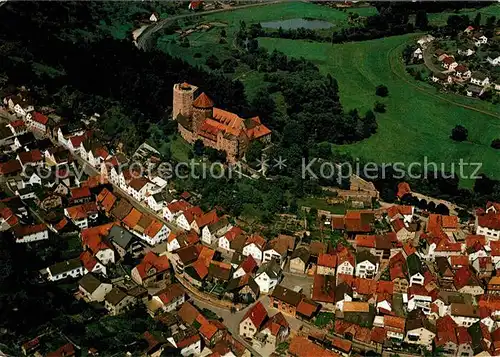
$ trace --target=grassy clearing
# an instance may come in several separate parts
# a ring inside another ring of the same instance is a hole
[[[482,21],[483,25],[486,21],[487,17],[493,16],[500,17],[500,4],[492,4],[492,5],[485,7],[481,9],[473,9],[463,10],[455,12],[448,12],[429,14],[428,17],[430,24],[440,26],[445,25],[449,16],[452,15],[468,15],[472,19],[478,14],[476,13],[481,13]]]
[[[334,214],[345,214],[346,210],[345,205],[341,204],[331,205],[326,202],[326,199],[322,198],[309,197],[302,199],[297,202],[298,206],[300,207],[304,206],[314,208],[321,210],[328,211]]]
[[[174,136],[171,142],[170,143],[170,147],[173,158],[177,160],[179,162],[188,162],[189,160],[188,154],[191,150],[191,146],[183,139],[179,136]]]
[[[461,158],[466,162],[479,162],[483,164],[481,171],[495,177],[500,177],[500,167],[497,163],[499,153],[490,147],[491,140],[500,136],[500,106],[477,100],[449,94],[439,94],[434,87],[422,82],[417,82],[406,73],[401,57],[401,52],[405,45],[419,35],[406,35],[375,40],[337,45],[280,39],[260,38],[260,44],[270,50],[276,49],[290,56],[303,57],[316,63],[325,74],[329,73],[339,81],[341,101],[346,109],[359,109],[362,113],[372,108],[375,101],[379,100],[387,105],[387,112],[378,116],[379,129],[377,133],[368,139],[355,144],[335,147],[355,156],[380,163],[385,162],[423,162],[425,155],[429,161],[448,164],[444,167],[449,169],[451,163],[457,163]],[[456,124],[464,125],[469,131],[469,142],[459,143],[451,141],[449,137],[452,129]],[[386,98],[375,97],[375,87],[380,84],[387,85],[390,95]],[[491,113],[490,115],[467,109],[459,105],[468,106]],[[473,181],[463,180],[462,184],[468,187]],[[465,172],[470,173],[471,169],[466,167]]]

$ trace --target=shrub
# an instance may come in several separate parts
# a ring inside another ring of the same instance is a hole
[[[388,89],[387,87],[383,85],[380,85],[376,87],[376,95],[381,97],[385,97],[388,96]]]
[[[500,139],[494,139],[491,143],[491,147],[495,149],[500,149]]]
[[[374,107],[374,111],[380,113],[384,113],[386,112],[386,108],[385,104],[381,103],[380,102],[376,101]]]
[[[467,140],[468,136],[468,130],[464,127],[461,125],[456,125],[452,130],[451,136],[450,136],[452,140],[462,142]]]

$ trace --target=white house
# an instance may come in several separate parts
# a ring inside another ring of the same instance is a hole
[[[34,112],[32,113],[28,113],[26,116],[26,122],[29,128],[43,133],[47,132],[47,126],[49,119],[48,117],[38,112]]]
[[[89,202],[80,205],[69,207],[64,209],[65,216],[69,218],[75,225],[82,229],[88,228],[90,222],[97,220],[99,213],[97,206],[95,202]]]
[[[421,48],[417,48],[413,53],[413,57],[419,60],[423,59],[423,52]]]
[[[289,251],[293,251],[295,243],[295,239],[293,237],[285,235],[279,235],[278,237],[268,242],[263,252],[263,263],[267,262],[273,259],[277,261],[282,265],[285,261]]]
[[[380,261],[379,258],[373,255],[368,251],[362,251],[356,255],[356,276],[361,278],[370,279],[374,278],[378,271]]]
[[[451,306],[450,315],[452,318],[459,326],[468,327],[475,323],[475,322],[480,321],[480,316],[478,307],[473,305],[458,303],[452,303]]]
[[[149,245],[153,246],[167,240],[171,231],[166,225],[155,219],[151,223],[145,230],[141,238],[146,241]]]
[[[101,275],[106,276],[107,274],[106,266],[99,261],[93,254],[90,250],[86,250],[80,254],[80,259],[82,262],[86,272],[97,274]]]
[[[481,45],[489,43],[488,42],[488,38],[482,34],[478,33],[474,35],[473,40],[476,47],[480,47]]]
[[[188,208],[178,215],[178,216],[175,221],[176,225],[177,225],[187,231],[191,230],[191,225],[195,220],[197,217],[201,217],[203,214],[203,212],[200,207],[196,206]]]
[[[347,249],[345,248],[338,254],[337,255],[337,266],[336,277],[338,281],[338,278],[339,274],[344,274],[353,276],[355,271],[355,259],[351,252]]]
[[[57,263],[47,268],[46,267],[47,275],[47,279],[50,281],[56,281],[61,280],[67,278],[76,278],[84,275],[85,269],[82,263],[78,257],[73,259]]]
[[[138,177],[133,179],[128,183],[126,191],[129,195],[133,197],[138,201],[141,202],[146,199],[150,195],[151,189],[156,186],[145,177]]]
[[[245,338],[253,338],[255,334],[259,331],[268,316],[267,312],[263,304],[259,300],[255,305],[250,308],[243,317],[239,325],[239,335]]]
[[[406,333],[404,341],[409,344],[413,344],[431,351],[433,345],[433,341],[436,335],[436,331],[435,326],[430,323],[426,318],[416,313],[416,317],[411,316],[406,322]]]
[[[489,85],[490,83],[489,77],[479,72],[475,72],[471,74],[470,81],[473,85],[474,84],[484,87]]]
[[[11,96],[4,98],[4,103],[9,109],[9,110],[13,112],[19,117],[25,118],[29,112],[34,111],[34,107],[33,103],[30,98],[24,95],[26,93],[19,93],[19,94]]]
[[[244,261],[240,264],[233,274],[233,279],[236,279],[241,277],[247,274],[253,274],[254,270],[258,267],[257,263],[252,256],[247,256]]]
[[[184,325],[182,325],[179,333],[167,338],[167,342],[168,341],[175,347],[180,349],[180,355],[185,357],[192,356],[198,356],[202,352],[201,348],[201,338],[198,333],[192,334],[187,334],[183,332],[189,328]]]
[[[258,285],[261,293],[270,293],[278,283],[280,278],[281,268],[278,263],[274,261],[270,261],[270,262],[262,264],[255,275],[255,281]]]
[[[242,254],[246,256],[251,255],[256,261],[261,262],[262,262],[263,258],[263,252],[266,242],[264,238],[258,235],[252,235],[246,240],[245,245],[243,248]]]
[[[496,66],[500,65],[500,55],[498,52],[487,57],[487,60],[491,65]]]
[[[241,229],[237,229],[232,233],[228,233],[235,229],[226,217],[222,217],[216,222],[212,224],[207,225],[202,228],[201,237],[202,241],[207,244],[212,244],[218,241],[220,247],[230,251],[230,240],[235,238],[241,233]],[[226,244],[221,245],[221,240],[225,235],[227,240]],[[240,231],[238,234],[238,230]]]
[[[475,222],[476,230],[476,234],[486,236],[488,241],[495,241],[499,240],[500,236],[500,215],[491,211],[483,215],[477,216]]]
[[[410,278],[410,286],[413,286],[415,284],[419,285],[423,285],[424,283],[424,277],[423,272],[424,274],[422,263],[417,254],[411,254],[407,259],[408,274]]]
[[[149,19],[152,22],[157,22],[159,20],[160,16],[159,17],[158,13],[154,12],[155,13],[152,13]]]
[[[170,285],[166,288],[160,291],[153,295],[152,299],[155,303],[159,305],[164,312],[170,312],[174,311],[179,307],[185,302],[185,290],[179,283],[175,283]]]
[[[475,53],[475,52],[472,48],[466,47],[458,49],[458,54],[464,56],[469,57]]]
[[[416,309],[420,309],[426,314],[430,314],[431,310],[430,305],[432,301],[432,297],[429,293],[423,286],[418,285],[414,285],[408,288],[408,312]]]
[[[147,203],[148,205],[153,211],[158,212],[163,212],[163,209],[167,202],[161,193],[156,193],[147,197]]]
[[[49,238],[49,232],[47,226],[44,224],[38,224],[36,225],[19,225],[14,227],[13,231],[16,239],[16,243],[28,243],[38,241],[45,240]]]
[[[462,65],[460,65],[455,68],[455,76],[464,79],[469,79],[471,76],[471,71],[467,69],[468,68]]]
[[[80,279],[79,284],[79,291],[84,297],[90,301],[95,301],[100,302],[104,301],[106,294],[110,292],[112,288],[112,284],[108,283],[104,283],[91,273],[87,273]]]
[[[429,43],[435,40],[435,39],[432,35],[428,34],[420,38],[417,42],[422,48],[426,48]]]
[[[174,201],[167,205],[164,212],[164,219],[170,222],[174,221],[183,211],[188,209],[191,205],[188,202],[180,200],[182,201]],[[120,176],[124,176],[122,172]],[[122,179],[121,177],[120,180]]]

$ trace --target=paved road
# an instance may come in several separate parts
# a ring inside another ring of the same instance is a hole
[[[148,50],[148,42],[151,36],[165,27],[170,25],[174,21],[185,18],[196,16],[202,16],[215,13],[219,13],[229,11],[233,11],[245,8],[261,6],[278,3],[285,1],[286,0],[276,0],[276,1],[251,4],[234,7],[211,10],[200,12],[194,12],[170,17],[159,21],[155,23],[148,26],[141,34],[138,38],[136,44],[137,47],[144,50]]]

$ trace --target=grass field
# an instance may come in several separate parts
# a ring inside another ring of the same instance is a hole
[[[179,42],[179,34],[163,35],[158,39],[157,46],[165,52],[175,56],[180,56],[191,64],[204,66],[208,56],[214,54],[222,61],[230,57],[233,49],[234,34],[239,30],[240,21],[244,21],[247,25],[260,22],[301,18],[306,18],[323,20],[333,23],[336,29],[350,26],[348,22],[348,12],[357,13],[361,16],[374,15],[378,11],[373,7],[353,8],[344,10],[331,8],[310,3],[300,2],[288,2],[250,8],[245,8],[232,11],[205,15],[201,17],[200,23],[210,23],[214,26],[210,30],[199,32],[194,32],[188,36],[190,47],[182,47]],[[262,74],[250,70],[245,66],[241,66],[236,69],[236,73],[229,75],[240,80],[245,84],[247,95],[251,98],[258,88],[262,87]],[[193,27],[193,24],[189,18],[186,22],[180,21],[179,25],[183,28]],[[227,32],[227,43],[220,45],[221,33],[223,29]]]
[[[290,56],[303,57],[316,63],[325,74],[330,73],[339,82],[341,101],[346,109],[359,109],[362,113],[372,108],[376,99],[387,104],[387,113],[377,115],[379,131],[367,140],[351,145],[338,146],[334,149],[347,152],[354,156],[380,163],[409,162],[422,162],[426,155],[429,161],[449,164],[445,168],[449,169],[451,163],[458,162],[461,158],[466,162],[483,162],[482,172],[500,179],[500,167],[497,163],[500,153],[489,147],[492,140],[500,136],[500,106],[477,100],[449,94],[439,94],[435,88],[425,83],[416,81],[406,73],[401,58],[401,52],[404,47],[415,35],[405,35],[376,40],[336,45],[279,39],[261,38],[259,43],[270,50],[277,49]],[[458,143],[449,139],[451,129],[458,123],[469,129],[469,142]],[[375,97],[375,87],[380,84],[387,85],[390,95],[386,98]],[[490,114],[481,113],[461,107],[467,105]],[[473,182],[469,180],[463,180],[462,184],[467,187]]]
[[[464,10],[457,12],[447,12],[431,14],[428,14],[428,17],[430,24],[435,25],[442,26],[440,25],[445,25],[447,20],[450,15],[468,15],[472,21],[477,14],[477,12],[481,13],[481,18],[483,25],[486,21],[487,17],[494,16],[498,19],[500,16],[500,4],[492,4],[492,5],[476,10],[477,9]]]

